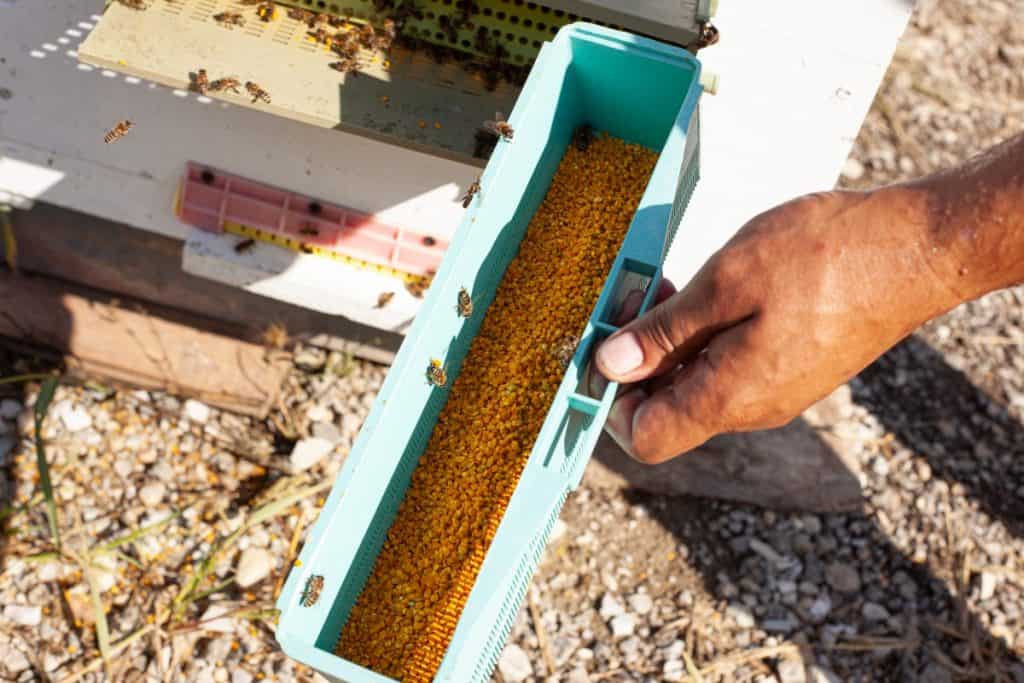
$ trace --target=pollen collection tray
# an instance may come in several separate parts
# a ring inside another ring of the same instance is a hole
[[[596,396],[585,390],[584,374],[595,344],[615,331],[613,316],[626,291],[647,287],[642,310],[650,306],[661,277],[661,267],[699,173],[698,111],[700,64],[690,53],[645,38],[580,22],[562,28],[552,42],[544,45],[509,120],[515,131],[513,142],[501,142],[482,175],[482,193],[474,199],[442,262],[423,305],[394,362],[376,402],[277,601],[281,612],[276,637],[287,654],[333,680],[383,683],[392,680],[333,654],[334,646],[369,575],[447,397],[447,390],[429,385],[423,376],[432,358],[443,359],[451,382],[457,375],[483,317],[460,318],[453,304],[463,283],[472,283],[481,308],[490,304],[577,127],[583,124],[661,154],[569,367],[565,373],[464,608],[435,680],[461,683],[488,680],[566,495],[577,486],[605,421],[617,387],[611,382]],[[319,597],[308,601],[305,590],[312,577],[324,577]]]

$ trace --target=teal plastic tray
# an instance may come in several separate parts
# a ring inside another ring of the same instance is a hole
[[[277,602],[281,612],[276,637],[287,654],[334,680],[383,683],[391,680],[332,653],[344,624],[369,575],[449,392],[426,383],[424,375],[431,358],[443,359],[451,386],[484,316],[458,317],[455,304],[460,288],[470,289],[480,309],[489,305],[578,125],[588,123],[596,130],[661,151],[658,162],[571,363],[561,383],[466,604],[435,680],[462,683],[489,679],[553,524],[568,493],[577,486],[610,409],[617,385],[610,383],[594,396],[585,389],[584,376],[594,345],[617,329],[611,323],[624,294],[640,285],[648,287],[642,309],[650,307],[664,260],[698,176],[699,145],[697,131],[700,64],[690,53],[651,40],[581,22],[562,28],[552,42],[544,45],[509,120],[515,131],[513,142],[500,142],[483,173],[481,192],[474,198],[325,505]],[[319,598],[312,601],[305,590],[312,577],[323,577]]]

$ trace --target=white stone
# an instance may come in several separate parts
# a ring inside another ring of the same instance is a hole
[[[755,621],[752,612],[745,606],[738,604],[730,604],[727,608],[726,615],[734,620],[739,628],[744,629],[748,629],[753,628]]]
[[[317,464],[333,450],[333,444],[325,439],[314,437],[299,440],[293,448],[290,458],[290,463],[293,471],[298,472],[306,470]]]
[[[252,546],[242,552],[237,566],[235,580],[242,589],[254,585],[267,577],[273,568],[272,556],[263,548]]]
[[[566,683],[590,683],[590,676],[586,669],[580,666],[578,666],[571,670],[566,679]]]
[[[865,170],[864,165],[858,160],[851,157],[844,164],[841,172],[843,177],[849,180],[855,181],[863,177]]]
[[[329,407],[320,403],[309,408],[306,412],[307,418],[312,422],[332,423],[334,417],[333,413]]]
[[[817,623],[823,622],[831,611],[832,607],[832,601],[826,594],[815,599],[808,609],[808,614],[812,622]]]
[[[41,607],[37,606],[9,604],[4,607],[3,614],[4,619],[22,626],[38,626],[41,621]]]
[[[653,601],[650,596],[645,593],[637,593],[629,597],[628,601],[629,605],[633,612],[639,615],[645,615],[649,613],[653,607]]]
[[[602,598],[599,610],[600,615],[603,620],[607,621],[616,616],[623,614],[625,610],[621,604],[609,593],[605,593]]]
[[[554,524],[549,539],[549,543],[555,543],[565,536],[569,526],[561,519],[557,519]]]
[[[684,663],[678,659],[672,659],[665,662],[662,671],[662,680],[671,683],[679,683],[687,678]]]
[[[988,572],[983,572],[981,575],[979,597],[983,601],[991,599],[994,595],[997,585],[997,577],[995,574]]]
[[[219,618],[223,615],[231,611],[232,609],[219,603],[214,603],[206,610],[200,618],[202,628],[207,631],[223,633],[233,633],[235,630],[234,620],[229,617]]]
[[[70,402],[62,401],[55,408],[55,414],[58,415],[66,430],[70,432],[76,432],[84,430],[90,427],[92,423],[92,418],[86,410],[77,406],[73,406]]]
[[[253,679],[253,676],[245,670],[241,668],[235,668],[232,672],[231,683],[252,683]]]
[[[8,398],[0,401],[0,418],[9,420],[13,420],[17,418],[22,409],[22,406],[20,402],[16,400]]]
[[[749,544],[751,549],[770,563],[775,566],[780,566],[786,564],[785,559],[773,548],[766,543],[756,538],[751,538]]]
[[[809,671],[811,675],[811,683],[843,683],[842,679],[837,674],[830,670],[821,667],[815,664],[810,667]],[[932,680],[930,679],[920,679],[923,680]]]
[[[529,657],[521,648],[514,644],[507,644],[503,650],[497,666],[504,680],[508,683],[520,683],[534,674]]]
[[[609,626],[612,632],[612,636],[616,639],[628,637],[633,634],[636,626],[635,618],[629,614],[622,614],[611,619]]]
[[[30,668],[31,664],[25,654],[19,650],[12,648],[10,652],[4,659],[3,663],[11,674],[18,674]]]
[[[183,408],[184,415],[191,421],[198,424],[206,424],[210,417],[211,411],[210,407],[203,403],[194,399],[189,399],[185,401]]]
[[[889,613],[884,607],[876,603],[868,602],[862,606],[862,616],[869,621],[882,621],[889,618]]]
[[[778,666],[778,677],[781,683],[806,683],[806,673],[805,668],[802,662],[797,660],[783,660]]]
[[[155,506],[162,501],[166,491],[165,485],[159,481],[146,484],[139,490],[138,495],[143,504],[149,507]]]
[[[59,562],[53,561],[55,562],[46,562],[40,565],[36,574],[39,580],[44,582],[53,581],[59,578],[61,571],[61,566]]]

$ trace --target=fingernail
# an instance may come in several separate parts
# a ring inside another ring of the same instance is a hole
[[[643,362],[643,352],[633,332],[626,332],[613,337],[601,345],[598,351],[598,360],[609,371],[617,375],[624,375],[640,367]]]

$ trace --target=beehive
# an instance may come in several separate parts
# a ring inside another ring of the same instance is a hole
[[[469,392],[478,391],[482,401],[515,387],[515,370],[507,383],[487,384],[462,366],[479,334],[484,349],[492,305],[501,312],[503,279],[522,277],[513,257],[534,248],[534,236],[524,242],[529,224],[545,215],[542,204],[576,128],[585,123],[633,145],[640,145],[661,154],[609,270],[586,275],[599,297],[582,329],[548,329],[551,338],[579,333],[581,340],[564,375],[552,370],[552,385],[534,399],[526,416],[534,441],[508,445],[523,461],[489,491],[472,537],[458,537],[456,528],[442,541],[467,549],[463,576],[453,579],[463,592],[438,622],[447,622],[434,644],[445,652],[433,680],[464,681],[486,680],[492,670],[548,534],[568,492],[577,485],[612,402],[614,384],[592,392],[584,385],[585,364],[596,342],[612,333],[617,303],[631,288],[646,287],[645,307],[650,305],[662,262],[697,177],[696,105],[699,95],[699,64],[689,53],[644,39],[582,23],[563,28],[552,43],[545,45],[509,121],[515,130],[513,141],[500,143],[482,178],[482,186],[452,244],[352,452],[279,600],[282,611],[277,637],[288,654],[331,677],[348,681],[394,680],[333,654],[338,640],[371,573],[447,401],[465,372]],[[561,251],[548,246],[552,264],[578,262],[583,243],[567,239]],[[472,293],[479,314],[464,319],[457,310],[458,293],[463,287]],[[302,605],[303,586],[314,576],[324,577],[320,600]],[[426,380],[426,370],[436,358],[445,369],[445,386]],[[407,679],[429,678],[436,661],[425,668],[405,671]],[[573,326],[572,316],[554,317],[552,325]],[[613,253],[620,239],[614,236],[599,248]],[[501,353],[501,340],[491,340],[491,357]],[[411,628],[428,630],[427,623],[413,619]],[[524,335],[539,333],[524,322]],[[488,353],[473,356],[487,366]],[[490,544],[477,542],[482,537],[494,536]],[[508,368],[518,359],[504,359]]]

